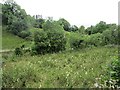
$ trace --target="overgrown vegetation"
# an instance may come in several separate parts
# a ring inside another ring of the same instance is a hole
[[[3,49],[15,49],[14,55],[10,56],[3,55],[4,62],[3,69],[3,87],[70,87],[68,88],[77,87],[111,87],[111,83],[107,81],[115,80],[115,84],[113,84],[114,87],[119,86],[120,80],[120,74],[119,76],[120,70],[118,57],[114,62],[114,55],[116,58],[117,50],[116,46],[120,41],[119,33],[120,35],[120,30],[116,24],[108,24],[104,21],[100,21],[99,23],[94,26],[91,26],[87,28],[83,26],[78,27],[75,25],[71,25],[68,21],[61,17],[58,21],[51,19],[53,18],[44,19],[38,15],[36,15],[33,17],[27,14],[24,9],[23,9],[13,1],[6,1],[2,6],[3,13],[2,13],[3,39]],[[106,66],[111,63],[112,61],[112,67]],[[112,72],[110,79],[108,73],[111,73]],[[110,71],[110,72],[106,71],[108,67]],[[105,83],[106,81],[108,84],[108,85]]]
[[[98,48],[88,48],[79,50],[67,51],[60,53],[48,54],[36,56],[24,55],[21,57],[10,56],[7,58],[6,59],[4,55],[3,57],[3,61],[6,63],[3,63],[3,87],[19,87],[38,88],[45,88],[43,87],[52,88],[82,88],[89,87],[87,88],[96,87],[101,87],[106,88],[108,87],[106,81],[107,83],[107,78],[111,76],[108,73],[107,75],[107,70],[108,64],[109,66],[112,60],[113,62],[114,56],[117,56],[117,47],[100,47]],[[97,84],[98,84],[98,86],[94,85]]]

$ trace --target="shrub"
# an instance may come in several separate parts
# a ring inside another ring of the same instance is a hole
[[[98,33],[96,34],[86,35],[84,36],[84,40],[86,44],[86,46],[93,46],[91,45],[95,46],[99,46],[104,45],[104,38],[102,34]]]
[[[50,52],[58,52],[64,50],[65,50],[66,43],[66,39],[64,33],[60,32],[47,32],[48,37],[50,41]]]
[[[15,51],[15,55],[20,56],[23,54],[21,48],[16,48]]]
[[[90,35],[85,35],[82,37],[83,41],[81,44],[83,45],[81,46],[85,48],[90,46]]]
[[[120,62],[118,58],[114,58],[116,59],[111,63],[111,67],[110,72],[112,81],[114,81],[115,82],[113,86],[116,87],[118,87],[119,86],[120,88]]]
[[[34,36],[34,40],[35,44],[34,51],[35,49],[37,53],[40,54],[50,53],[57,52],[64,50],[65,50],[66,43],[66,39],[63,28],[56,22],[47,21],[44,25],[43,28],[45,30],[41,31],[36,31]]]
[[[49,52],[50,42],[50,41],[46,32],[42,31],[36,31],[34,36],[34,40],[35,44],[34,51],[35,49],[38,54],[43,54]]]
[[[96,46],[99,46],[104,45],[104,41],[103,43],[104,38],[102,34],[100,33],[96,33],[98,34],[92,34],[90,38],[91,42],[92,43]]]
[[[29,36],[30,36],[30,32],[28,31],[21,31],[19,34],[20,37],[25,38]]]
[[[74,49],[77,49],[81,47],[81,44],[83,41],[80,37],[78,33],[72,33],[71,32],[70,37],[69,43],[70,41],[70,47]]]

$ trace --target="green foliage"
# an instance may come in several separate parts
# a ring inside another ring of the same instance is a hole
[[[77,49],[81,47],[81,44],[83,41],[78,33],[71,33],[70,36],[70,41],[69,39],[70,45],[70,47],[74,49]]]
[[[106,77],[107,67],[107,63],[108,65],[111,61],[115,61],[112,59],[117,53],[117,47],[108,48],[108,47],[99,47],[95,48],[87,48],[80,50],[69,51],[61,53],[48,54],[36,56],[30,56],[30,55],[19,57],[15,57],[14,60],[16,61],[12,61],[10,56],[9,58],[8,56],[7,60],[3,60],[5,59],[3,58],[2,73],[3,71],[2,78],[2,83],[3,87],[10,88],[23,88],[48,88],[71,88],[69,87],[76,88],[82,88],[87,87],[92,88],[96,88],[95,83],[99,83],[97,84],[102,88],[106,88],[106,87],[104,83],[105,82],[104,77]]]
[[[29,15],[28,14],[26,20],[27,18],[27,22],[29,29],[34,27],[35,23],[36,23],[35,18]]]
[[[78,27],[75,25],[74,25],[70,27],[70,31],[77,32],[78,31]]]
[[[23,44],[26,44],[24,45],[29,46],[30,45],[30,41],[23,39],[17,36],[10,33],[6,32],[6,30],[3,30],[2,33],[2,47],[3,51],[5,49],[16,49],[14,48],[19,47]]]
[[[94,28],[94,26],[90,26],[92,27],[88,27],[85,31],[85,34],[90,35],[91,35]]]
[[[22,49],[20,48],[15,48],[15,55],[20,56],[23,54],[22,51]]]
[[[117,32],[118,30],[118,34],[117,39],[118,45],[120,45],[120,25],[118,25]]]
[[[102,21],[101,21],[97,24],[96,25],[94,29],[93,28],[92,34],[98,33],[102,33],[103,31],[107,29],[107,26],[106,22]]]
[[[86,34],[90,35],[91,34],[101,33],[107,29],[112,29],[116,28],[116,25],[112,24],[106,24],[106,22],[100,21],[99,23],[94,26],[91,26],[89,27],[85,30]]]
[[[96,33],[98,34],[85,35],[83,37],[84,42],[83,42],[85,46],[85,47],[90,46],[100,46],[104,45],[104,38],[102,34],[100,33]]]
[[[50,41],[46,32],[42,31],[38,31],[40,32],[36,31],[34,37],[35,47],[34,48],[37,52],[39,54],[43,54],[49,52],[50,45]]]
[[[41,18],[40,19],[36,19],[34,26],[36,28],[43,28],[43,24],[45,23],[45,20]]]
[[[60,32],[62,33],[58,32],[47,32],[49,40],[50,40],[50,52],[57,52],[65,50],[66,43],[66,39],[64,33]]]
[[[102,46],[104,44],[103,41],[103,35],[99,33],[95,34],[90,35],[90,43],[95,46]]]
[[[42,31],[36,32],[34,36],[35,46],[37,48],[35,48],[38,53],[38,54],[43,53],[43,54],[46,53],[51,52],[49,53],[58,52],[64,50],[66,45],[66,39],[65,37],[63,28],[56,22],[46,21],[46,22],[43,27],[44,30]]]
[[[63,18],[59,19],[58,21],[61,26],[63,26],[64,30],[66,31],[70,31],[70,23],[66,20]]]
[[[16,35],[18,35],[20,31],[21,32],[23,30],[27,30],[28,27],[27,22],[27,15],[24,9],[21,9],[19,5],[18,5],[13,1],[9,2],[5,2],[5,4],[2,4],[2,20],[3,24],[2,22],[3,25],[7,25],[7,30]]]
[[[80,26],[78,30],[78,31],[81,35],[84,34],[85,34],[85,27],[84,26]]]
[[[30,32],[28,31],[21,31],[18,36],[24,39],[25,39],[25,38],[30,36]]]
[[[9,87],[16,88],[23,88],[27,87],[27,88],[31,87],[31,84],[33,87],[34,83],[39,82],[40,78],[41,77],[37,77],[39,76],[36,71],[37,69],[37,67],[36,69],[32,63],[28,63],[20,62],[22,63],[12,65],[8,68],[9,67],[4,67],[3,70],[4,71],[2,81],[3,79],[2,87],[11,88]]]
[[[62,26],[60,25],[59,24],[57,21],[53,21],[47,20],[43,25],[43,30],[46,32],[64,32],[64,30]]]
[[[117,29],[112,30],[106,29],[108,30],[103,31],[103,33],[102,33],[105,39],[106,46],[108,44],[117,44],[118,40],[117,41],[118,37],[118,33]]]
[[[107,79],[107,84],[108,82],[107,86],[111,87],[111,86],[115,88],[118,88],[120,85],[120,62],[118,58],[119,57],[114,56],[116,57],[111,58],[114,60],[110,63],[112,64],[108,67],[109,77],[111,77]]]

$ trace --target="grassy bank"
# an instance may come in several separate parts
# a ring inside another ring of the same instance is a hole
[[[8,33],[4,31],[2,31],[2,47],[3,51],[5,49],[15,49],[17,47],[21,46],[22,44],[29,45],[30,43],[30,41],[28,41],[19,37],[12,34]]]

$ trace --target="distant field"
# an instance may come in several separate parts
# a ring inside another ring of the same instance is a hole
[[[117,51],[118,53],[117,47],[100,47],[98,48],[89,48],[83,49],[76,51],[70,51],[68,52],[66,51],[62,53],[50,54],[43,55],[37,56],[28,56],[30,55],[19,57],[3,57],[4,64],[3,65],[3,81],[2,83],[4,87],[27,87],[32,88],[45,87],[50,88],[50,87],[54,88],[63,87],[72,87],[76,88],[81,87],[94,87],[96,86],[96,82],[99,86],[104,87],[106,86],[104,84],[107,72],[107,68],[111,61],[113,61],[117,55]]]
[[[14,48],[18,47],[23,44],[28,45],[30,42],[19,37],[11,34],[4,31],[2,33],[2,49],[16,49]]]

